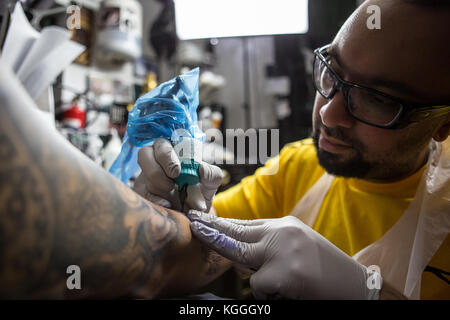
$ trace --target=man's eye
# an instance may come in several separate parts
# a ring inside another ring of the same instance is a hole
[[[374,95],[370,95],[368,100],[374,103],[381,104],[388,104],[392,102],[390,99],[387,99],[381,96]]]

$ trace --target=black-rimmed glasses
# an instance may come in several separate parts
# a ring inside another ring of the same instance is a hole
[[[344,80],[332,69],[329,63],[330,58],[327,52],[330,45],[327,45],[314,51],[313,79],[316,90],[326,99],[332,99],[335,93],[340,90],[343,94],[346,107],[350,115],[362,122],[376,127],[388,129],[401,129],[413,123],[419,122],[423,120],[438,117],[445,114],[450,113],[450,103],[446,104],[430,106],[405,102],[401,100],[374,89],[351,83]]]

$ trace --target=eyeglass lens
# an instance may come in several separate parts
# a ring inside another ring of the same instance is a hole
[[[402,109],[401,104],[385,96],[379,95],[362,88],[353,87],[349,87],[346,96],[349,112],[357,118],[378,125],[389,125],[398,115]],[[314,63],[314,80],[316,87],[323,96],[328,99],[333,93],[339,81],[324,62],[316,56]]]

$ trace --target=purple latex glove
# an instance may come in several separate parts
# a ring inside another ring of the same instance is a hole
[[[247,266],[258,271],[250,277],[250,285],[256,298],[261,299],[277,296],[293,299],[378,299],[381,287],[374,288],[368,284],[375,276],[381,283],[381,277],[378,273],[374,274],[367,268],[354,260],[318,233],[292,215],[276,219],[243,220],[222,218],[192,210],[188,214],[191,224],[191,229],[196,238],[225,257],[233,261]]]

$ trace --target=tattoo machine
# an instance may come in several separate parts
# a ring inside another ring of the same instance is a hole
[[[183,210],[187,195],[188,186],[195,185],[200,182],[199,175],[199,168],[201,160],[202,150],[202,142],[187,136],[181,136],[171,141],[180,160],[181,166],[181,174],[173,180],[177,183],[181,206],[181,210]]]
[[[181,162],[181,175],[174,179],[178,186],[182,208],[186,199],[188,186],[197,184],[199,180],[198,170],[202,159],[202,143],[205,139],[205,135],[197,125],[197,109],[199,102],[199,68],[195,68],[187,73],[178,76],[162,84],[139,98],[130,112],[128,116],[127,130],[123,140],[121,152],[111,167],[110,172],[126,183],[140,170],[137,160],[138,151],[141,147],[152,145],[156,139],[161,137],[170,140]]]

